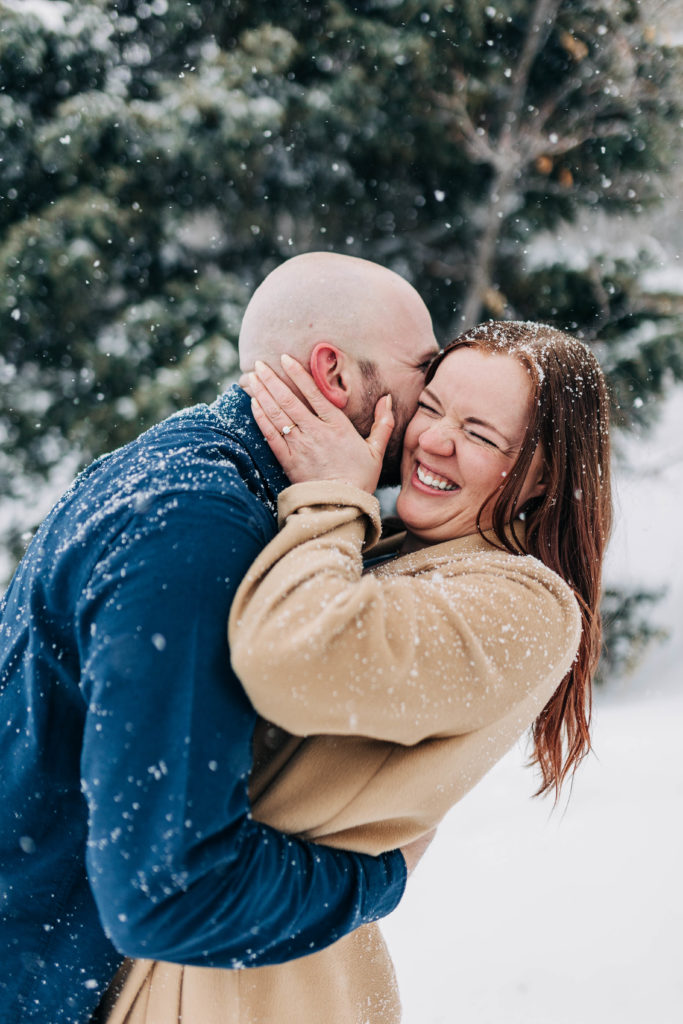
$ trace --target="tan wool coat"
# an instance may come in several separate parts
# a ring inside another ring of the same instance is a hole
[[[340,482],[296,484],[282,493],[279,503],[281,530],[252,566],[236,595],[228,625],[233,664],[263,722],[257,730],[251,792],[255,818],[312,841],[372,854],[393,849],[429,831],[517,740],[538,715],[570,668],[578,648],[581,626],[578,605],[568,585],[536,559],[498,550],[477,534],[381,562],[364,574],[362,553],[379,536],[379,508],[374,497]],[[363,1024],[397,1024],[401,1010],[391,962],[377,925],[367,925],[318,953],[283,965],[234,971],[138,961],[126,965],[107,1024]]]

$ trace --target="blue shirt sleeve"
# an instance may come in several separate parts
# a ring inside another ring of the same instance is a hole
[[[390,913],[402,896],[406,875],[404,859],[395,851],[376,858],[304,843],[251,820],[247,791],[255,714],[229,664],[226,621],[234,591],[264,542],[263,529],[238,491],[233,499],[210,493],[168,495],[129,519],[92,574],[80,605],[81,687],[88,707],[82,755],[82,785],[89,809],[87,865],[91,885],[106,932],[122,954],[208,966],[237,967],[281,962],[321,949],[360,925]]]

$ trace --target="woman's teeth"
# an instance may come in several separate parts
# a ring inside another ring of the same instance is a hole
[[[451,491],[457,489],[457,485],[450,482],[443,478],[434,476],[427,472],[418,463],[417,470],[417,477],[422,483],[430,487],[444,491]]]

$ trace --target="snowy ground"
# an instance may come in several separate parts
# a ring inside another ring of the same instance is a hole
[[[611,550],[609,581],[670,587],[657,618],[672,631],[668,643],[650,651],[630,678],[616,681],[595,701],[594,756],[580,768],[569,805],[550,814],[551,803],[529,799],[533,776],[522,768],[523,752],[515,749],[449,816],[410,883],[404,901],[383,927],[397,967],[407,1024],[681,1024],[683,1016],[683,772],[680,741],[683,730],[683,541],[680,523],[683,500],[683,391],[669,401],[665,417],[653,437],[630,449],[631,471],[618,476],[618,527]]]

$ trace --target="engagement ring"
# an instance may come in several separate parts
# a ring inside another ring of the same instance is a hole
[[[294,425],[290,424],[288,424],[283,427],[281,432],[283,436],[286,436],[294,429]]]

